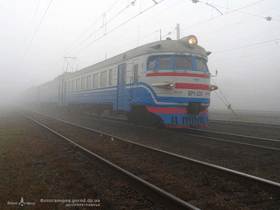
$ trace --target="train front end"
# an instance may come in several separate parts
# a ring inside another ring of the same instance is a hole
[[[189,36],[179,40],[167,40],[161,45],[162,49],[160,53],[156,53],[150,54],[147,58],[147,65],[146,82],[151,88],[153,93],[154,103],[145,107],[150,112],[160,117],[166,127],[173,128],[187,128],[191,127],[200,128],[207,127],[209,123],[208,114],[208,108],[210,104],[210,91],[214,90],[218,87],[210,85],[210,74],[207,65],[207,56],[210,54],[201,47],[197,45],[197,40],[195,36]]]

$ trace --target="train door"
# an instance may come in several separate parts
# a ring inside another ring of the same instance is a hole
[[[138,71],[138,66],[139,60],[137,59],[133,61],[133,68],[132,72],[133,70],[132,83],[134,83],[130,85],[132,85],[131,98],[132,99],[136,97],[138,97],[138,78],[139,78],[138,74],[139,76]]]
[[[122,64],[118,66],[118,74],[117,91],[117,109],[120,110],[125,110],[125,106],[126,106],[125,102],[126,84],[126,64]]]

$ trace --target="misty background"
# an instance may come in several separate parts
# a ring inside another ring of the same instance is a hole
[[[101,0],[33,0],[24,1],[20,0],[0,0],[0,20],[1,28],[0,51],[0,104],[6,103],[26,89],[42,84],[55,78],[66,70],[67,62],[76,61],[72,63],[74,71],[86,67],[141,45],[160,40],[160,33],[163,40],[169,37],[177,40],[176,25],[180,23],[180,38],[193,34],[198,38],[198,44],[212,53],[209,57],[208,66],[212,75],[218,70],[218,77],[212,77],[235,111],[239,109],[270,111],[280,111],[280,2],[276,0],[202,0],[198,2],[194,0]],[[217,91],[211,93],[211,109],[226,109],[227,102],[220,99],[221,93]],[[68,65],[68,72],[73,71]],[[68,61],[65,57],[71,57]]]

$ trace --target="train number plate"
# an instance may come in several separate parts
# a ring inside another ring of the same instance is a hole
[[[203,92],[201,91],[188,91],[188,96],[202,96],[203,94]]]

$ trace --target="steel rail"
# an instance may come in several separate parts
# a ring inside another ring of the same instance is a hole
[[[213,119],[209,118],[210,123],[211,122],[222,123],[233,124],[242,125],[246,125],[260,127],[276,128],[280,128],[280,124],[272,124],[274,123],[267,124],[260,122],[253,122],[241,121],[227,120],[217,119]]]
[[[98,164],[102,168],[116,175],[137,189],[144,193],[152,199],[155,202],[159,205],[164,207],[164,209],[171,209],[169,210],[178,209],[183,209],[198,210],[200,209],[175,196],[152,184],[142,179],[105,159],[100,156],[81,146],[64,136],[55,131],[39,122],[19,111],[18,112],[39,125],[46,129],[60,138],[64,140],[68,143],[73,147],[75,152],[79,154],[85,158]],[[70,124],[72,123],[67,123]]]
[[[257,137],[244,135],[228,133],[216,131],[202,130],[194,129],[190,128],[187,130],[191,130],[203,133],[206,133],[215,134],[229,136],[235,137],[239,137],[247,139],[250,139],[256,141],[262,141],[264,143],[273,143],[278,144],[276,145],[280,147],[280,140],[267,138]]]
[[[181,161],[187,162],[192,167],[212,173],[222,177],[229,178],[238,182],[240,182],[245,184],[256,185],[263,188],[263,189],[275,191],[275,192],[279,192],[280,190],[280,183],[269,180],[248,174],[227,168],[220,166],[193,159],[188,157],[183,156],[169,152],[156,148],[142,144],[131,141],[120,137],[109,134],[89,128],[72,123],[59,119],[52,117],[46,116],[46,117],[59,121],[87,130],[94,132],[103,136],[103,135],[108,137],[111,139],[119,140],[121,141],[130,143],[151,151],[158,152],[158,153],[167,155],[173,158],[175,158]],[[44,116],[46,115],[40,114]]]
[[[253,148],[258,150],[259,151],[267,153],[280,155],[280,141],[275,139],[271,139],[242,135],[227,133],[212,131],[201,130],[188,128],[186,130],[180,131],[182,130],[175,131],[165,128],[163,128],[165,131],[175,133],[179,133],[191,136],[208,139],[209,140],[217,141],[225,143],[228,145],[238,146],[244,148],[252,149]],[[203,133],[207,134],[207,133],[219,135],[223,135],[227,138],[230,136],[240,138],[249,139],[257,141],[262,141],[262,143],[272,143],[278,146],[279,146],[279,148],[271,147],[260,145],[252,144],[248,143],[244,143],[239,140],[240,141],[233,140],[229,140],[207,136],[206,136],[195,134],[186,133],[186,131],[191,131]],[[115,118],[111,119],[110,117],[101,117],[103,118],[98,118],[100,119],[108,121],[116,122],[124,124],[133,125],[132,123],[126,122],[125,123],[124,119],[119,119]],[[139,125],[136,126],[152,129],[156,129],[155,128],[147,126]],[[97,117],[98,116],[93,116],[93,117]],[[92,115],[88,115],[90,116],[92,117]]]

